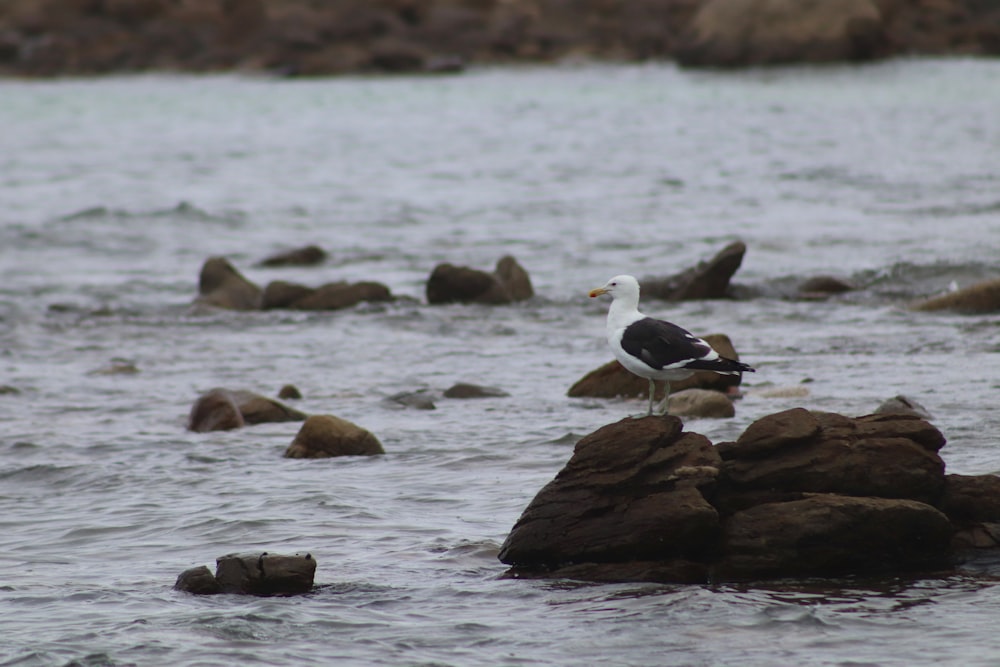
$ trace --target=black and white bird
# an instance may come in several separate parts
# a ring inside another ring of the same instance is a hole
[[[656,380],[664,381],[664,398],[657,410],[666,415],[670,390],[670,382],[687,378],[695,372],[705,370],[730,375],[755,371],[746,364],[720,356],[708,343],[675,324],[648,317],[638,310],[640,287],[635,277],[628,275],[619,275],[612,278],[603,286],[589,291],[591,299],[607,293],[612,297],[607,319],[607,340],[614,355],[621,365],[634,374],[649,379],[649,416],[654,414],[653,406]]]

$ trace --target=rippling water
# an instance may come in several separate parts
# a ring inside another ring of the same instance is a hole
[[[942,453],[951,472],[978,474],[998,471],[1000,316],[911,313],[909,300],[996,276],[1000,228],[1000,61],[917,60],[858,67],[795,68],[731,73],[683,72],[667,65],[481,69],[455,77],[279,81],[225,75],[0,83],[0,383],[18,390],[0,397],[0,665],[314,664],[319,665],[833,665],[996,664],[1000,657],[995,625],[1000,599],[993,566],[941,578],[782,582],[749,586],[600,585],[499,579],[498,547],[525,505],[567,460],[578,437],[644,406],[644,402],[568,399],[565,391],[580,376],[610,358],[603,339],[604,305],[585,296],[612,274],[671,275],[741,238],[750,248],[736,280],[760,297],[736,302],[646,303],[646,310],[702,333],[724,331],[756,369],[733,420],[690,420],[686,426],[717,441],[733,438],[755,418],[796,405],[861,415],[899,392],[921,401],[950,441]],[[340,415],[372,430],[386,446],[385,457],[308,461],[281,458],[298,424],[261,425],[226,433],[192,434],[183,427],[197,394],[217,385],[272,394],[287,382],[303,390],[302,411]],[[380,279],[402,300],[332,313],[231,313],[191,308],[200,264],[210,255],[225,255],[254,282]],[[193,597],[170,590],[177,573],[228,552],[310,552],[319,562],[316,592],[296,598]],[[489,267],[506,252],[515,255],[531,274],[538,298],[511,307],[425,306],[422,285],[436,262]],[[382,399],[402,390],[442,390],[458,380],[497,386],[510,398],[438,401],[434,412],[396,408]],[[863,289],[835,301],[810,303],[781,298],[802,278],[825,273],[852,279]],[[314,242],[332,254],[320,268],[266,269],[253,266],[265,255]],[[769,398],[766,388],[807,386],[808,396]],[[117,359],[136,366],[138,373],[108,373]]]

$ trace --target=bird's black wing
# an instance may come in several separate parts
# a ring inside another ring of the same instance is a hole
[[[686,366],[686,362],[693,362],[713,353],[712,349],[708,344],[684,329],[671,323],[651,318],[644,318],[626,327],[621,340],[621,345],[625,351],[655,369],[661,370],[665,368]]]

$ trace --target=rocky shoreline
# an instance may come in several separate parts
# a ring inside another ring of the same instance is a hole
[[[783,63],[865,61],[901,55],[1000,55],[1000,6],[971,0],[829,0],[812,4],[789,0],[592,0],[570,4],[551,0],[334,0],[320,4],[303,0],[9,0],[0,5],[0,75],[38,77],[158,71],[208,72],[237,70],[287,76],[319,76],[356,73],[461,71],[468,64],[529,63],[582,59],[621,61],[674,60],[685,66],[735,67]]]

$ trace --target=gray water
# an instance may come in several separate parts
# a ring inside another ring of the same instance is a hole
[[[497,549],[529,499],[564,465],[579,437],[645,406],[641,400],[569,399],[568,386],[611,356],[602,337],[606,305],[585,295],[615,273],[668,276],[741,239],[749,250],[736,280],[752,300],[669,304],[647,300],[645,310],[701,333],[725,332],[757,373],[748,377],[733,420],[688,420],[686,426],[720,443],[763,415],[796,406],[859,415],[900,392],[924,404],[950,442],[942,452],[950,472],[981,474],[999,471],[1000,316],[910,312],[909,301],[996,276],[1000,236],[1000,61],[916,60],[857,67],[798,68],[730,73],[685,72],[668,65],[482,69],[451,77],[279,81],[238,76],[166,76],[0,83],[0,383],[18,391],[0,395],[0,665],[996,665],[1000,660],[998,568],[967,569],[948,576],[696,586],[505,580]],[[300,410],[349,418],[380,437],[386,456],[303,461],[281,458],[299,424],[271,424],[205,435],[185,431],[186,414],[199,393],[217,385],[272,395],[288,382],[301,388]],[[278,278],[315,285],[339,279],[383,281],[401,300],[329,313],[236,313],[192,307],[201,262],[222,254],[259,285]],[[233,551],[311,552],[319,563],[315,593],[295,598],[194,597],[171,590],[177,573]],[[527,267],[539,296],[509,307],[427,306],[422,287],[434,264],[445,261],[488,269],[508,252]],[[499,387],[510,397],[463,401],[438,398],[435,411],[403,409],[384,400],[399,391],[439,392],[459,380]],[[857,282],[860,291],[823,303],[782,298],[798,280],[830,273]],[[327,248],[331,259],[317,268],[263,269],[254,264],[270,253],[311,243]]]

